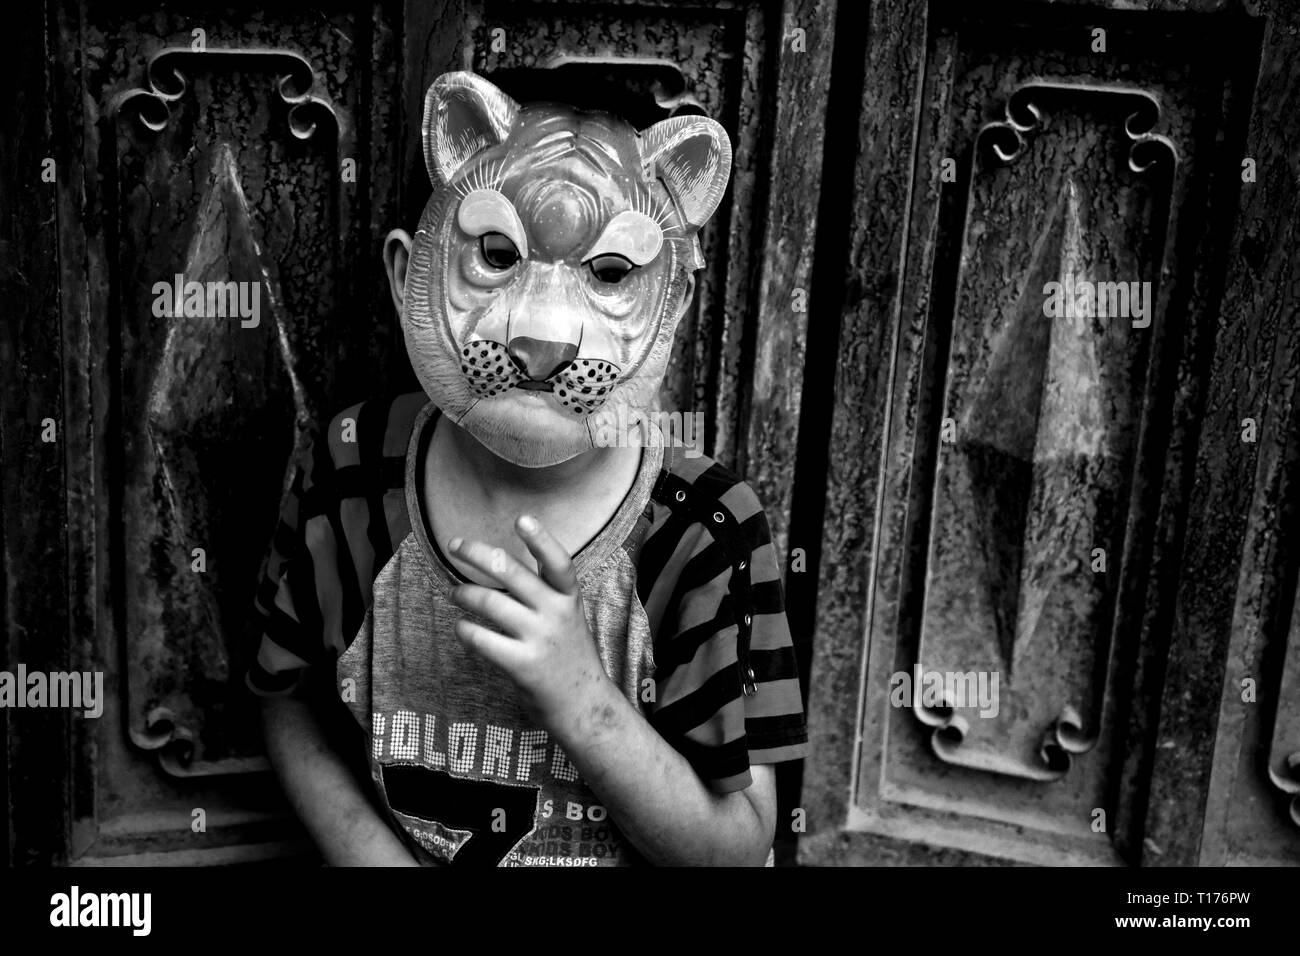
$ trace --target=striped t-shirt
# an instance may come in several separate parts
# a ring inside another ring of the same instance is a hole
[[[451,631],[456,620],[469,614],[447,600],[447,591],[465,580],[445,557],[430,533],[423,500],[424,462],[439,412],[423,392],[359,403],[312,433],[276,529],[255,603],[263,634],[246,683],[262,696],[293,692],[310,669],[332,669],[338,693],[364,731],[375,792],[399,834],[420,861],[512,865],[614,865],[640,861],[555,740],[528,718],[509,679],[465,647]],[[763,509],[748,485],[709,457],[655,444],[644,447],[633,487],[606,526],[573,557],[590,628],[607,673],[634,706],[716,792],[732,792],[751,784],[750,765],[803,758],[807,739],[794,654],[784,611],[779,565]]]

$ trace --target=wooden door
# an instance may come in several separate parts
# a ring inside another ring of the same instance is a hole
[[[261,756],[254,701],[242,690],[241,671],[254,641],[253,588],[306,425],[383,389],[415,389],[378,254],[388,228],[413,228],[429,188],[419,150],[421,97],[433,77],[449,69],[476,69],[524,100],[550,95],[590,107],[615,106],[643,125],[679,112],[706,112],[725,124],[737,149],[733,187],[701,240],[710,264],[672,360],[664,401],[705,414],[708,450],[747,473],[771,506],[776,535],[783,542],[792,494],[806,314],[794,293],[809,286],[833,29],[831,4],[679,3],[329,2],[268,12],[253,4],[216,5],[183,15],[167,5],[56,0],[30,11],[1,42],[20,78],[18,101],[3,107],[20,136],[3,144],[9,171],[1,229],[6,258],[3,399],[5,659],[34,669],[103,671],[109,695],[100,719],[49,711],[5,711],[7,850],[14,861],[219,863],[310,854]],[[184,281],[246,283],[257,288],[259,315],[213,320],[158,314],[176,274]],[[782,55],[791,13],[819,41]],[[39,440],[47,418],[58,438]]]
[[[851,170],[823,181],[852,187],[840,244],[838,329],[820,372],[833,380],[811,686],[813,749],[803,784],[808,826],[798,857],[810,863],[966,863],[1143,864],[1299,863],[1296,566],[1283,544],[1296,527],[1297,333],[1300,191],[1294,161],[1299,10],[1287,3],[1059,4],[983,4],[876,0],[852,56],[858,72]],[[1072,321],[1044,316],[1046,285],[1067,276],[1151,283],[1149,315]],[[919,672],[1001,674],[998,712],[957,699],[890,696]]]
[[[332,3],[268,13],[240,3],[182,15],[163,5],[54,0],[18,14],[0,44],[14,77],[0,141],[0,302],[4,668],[102,670],[109,696],[97,721],[55,710],[1,710],[8,861],[213,863],[311,854],[267,770],[239,673],[251,641],[251,587],[306,423],[386,388],[415,388],[378,258],[387,229],[413,226],[429,189],[419,151],[419,105],[430,79],[446,69],[476,69],[521,99],[548,97],[622,109],[642,124],[680,112],[706,112],[726,125],[736,147],[735,181],[702,241],[709,263],[665,381],[665,403],[705,414],[707,450],[748,477],[769,508],[806,685],[814,755],[781,775],[783,859],[815,863],[1300,863],[1299,562],[1285,546],[1300,524],[1300,407],[1297,403],[1300,196],[1295,161],[1299,13],[1286,0],[962,3],[933,0],[559,3],[555,0]],[[1151,284],[1150,310],[1136,322],[1060,322],[1042,315],[1042,290],[1066,273]],[[258,323],[159,318],[156,285],[175,277],[258,285]],[[893,677],[916,669],[1003,675],[996,717],[949,705],[892,706]]]

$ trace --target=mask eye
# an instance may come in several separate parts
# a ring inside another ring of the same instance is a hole
[[[635,266],[623,256],[615,254],[604,254],[592,258],[589,263],[593,275],[601,282],[609,284],[618,284]]]
[[[500,270],[508,269],[521,259],[518,250],[511,238],[499,232],[489,232],[480,237],[480,247],[484,258],[491,267]]]

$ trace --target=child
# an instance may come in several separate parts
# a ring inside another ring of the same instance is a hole
[[[697,116],[668,119],[638,134],[620,119],[550,105],[521,107],[477,75],[453,72],[436,79],[425,98],[424,153],[434,190],[414,239],[399,229],[389,235],[383,255],[410,356],[424,391],[355,405],[313,435],[276,533],[257,603],[265,631],[247,681],[264,701],[268,754],[298,814],[331,864],[518,865],[763,864],[775,831],[774,763],[804,756],[806,732],[775,552],[762,507],[749,487],[731,472],[646,426],[701,259],[696,235],[724,194],[731,147],[720,125]],[[332,710],[309,692],[321,683],[349,709],[365,740],[353,747],[327,724]],[[347,762],[365,753],[371,787]]]

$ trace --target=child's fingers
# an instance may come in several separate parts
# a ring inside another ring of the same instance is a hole
[[[509,634],[521,637],[535,627],[532,611],[508,595],[493,589],[473,584],[457,585],[448,595],[455,604],[488,620]]]
[[[578,593],[578,582],[571,558],[561,544],[535,518],[524,514],[516,522],[517,532],[537,561],[543,580],[556,590],[568,596]]]
[[[523,648],[519,641],[498,633],[466,619],[460,619],[454,626],[454,633],[463,643],[489,663],[497,667],[509,675],[519,668],[522,662]]]
[[[457,538],[448,543],[449,552],[465,561],[484,574],[492,578],[524,604],[530,607],[537,608],[545,597],[546,590],[543,583],[534,572],[524,566],[504,549],[491,547],[485,543]]]

